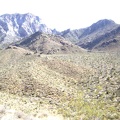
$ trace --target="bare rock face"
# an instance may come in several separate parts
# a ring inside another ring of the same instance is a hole
[[[16,13],[18,14],[5,14],[0,16],[0,43],[9,43],[14,42],[20,39],[28,36],[38,31],[45,33],[52,33],[52,30],[48,28],[47,27],[38,16],[33,15],[29,13],[24,14],[20,14]]]

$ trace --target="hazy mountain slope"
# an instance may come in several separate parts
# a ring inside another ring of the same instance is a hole
[[[111,47],[109,46],[111,49],[112,45],[113,42],[114,43],[113,46],[113,47],[115,46],[116,48],[117,43],[116,41],[116,44],[115,44],[114,39],[114,37],[115,39],[118,34],[119,36],[119,27],[120,25],[115,24],[113,21],[109,20],[104,19],[106,20],[101,20],[96,23],[95,23],[86,29],[83,34],[79,37],[79,42],[76,44],[84,48],[88,49],[92,50],[91,49],[95,48],[97,49],[100,45],[102,49],[103,48],[108,47],[107,43],[105,47],[105,45],[102,45],[107,42],[110,44],[111,44]],[[112,42],[112,39],[114,41]],[[109,42],[110,40],[111,42]]]
[[[72,41],[70,42],[75,43],[79,41],[79,37],[82,35],[85,30],[85,27],[84,29],[80,29],[72,30],[68,29],[63,31],[60,33],[58,33],[69,41]]]
[[[36,33],[32,35],[29,37],[28,37],[17,43],[15,45],[29,49],[35,52],[37,52],[45,54],[63,53],[77,53],[85,51],[81,48],[75,45],[70,42],[69,42],[64,38],[60,36],[51,34],[45,34],[40,32],[36,32]]]
[[[95,39],[93,42],[89,43],[88,47],[87,45],[86,47],[89,49],[97,50],[101,50],[102,51],[103,50],[112,51],[116,50],[114,51],[118,50],[119,52],[120,48],[120,26],[118,27],[117,27],[114,29],[113,29],[109,32],[104,35],[101,36]]]
[[[46,33],[52,33],[51,29],[47,28],[47,27],[38,16],[33,15],[29,13],[23,14],[15,13],[17,14],[5,14],[0,16],[0,42],[1,44],[10,43],[16,41],[21,38],[28,36],[38,31]]]
[[[83,34],[78,38],[81,38],[85,36],[99,32],[103,32],[98,34],[102,34],[107,31],[111,30],[111,28],[113,28],[117,25],[114,21],[106,19],[102,19],[104,20],[99,20],[98,22],[94,23],[89,27],[87,27]]]
[[[104,20],[99,20],[99,21],[93,24],[89,27],[82,29],[71,30],[69,29],[64,31],[60,33],[60,35],[67,39],[69,41],[70,41],[83,48],[91,50],[94,49],[98,49],[99,47],[99,51],[101,48],[101,50],[112,49],[112,50],[117,47],[118,49],[119,43],[119,27],[120,25],[116,24],[114,21],[106,19],[102,19]],[[116,43],[114,39],[118,40],[116,41]]]

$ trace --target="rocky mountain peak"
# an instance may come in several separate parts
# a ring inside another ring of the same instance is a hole
[[[98,31],[106,28],[107,29],[108,29],[116,25],[116,23],[114,21],[106,19],[102,19],[104,20],[99,20],[98,22],[94,23],[84,31],[83,35],[81,37],[92,33],[96,31]]]
[[[104,27],[116,25],[116,23],[114,21],[106,19],[102,19],[104,20],[99,20],[99,21],[93,24],[88,28],[91,28],[93,30],[104,28]]]
[[[4,37],[0,37],[0,41],[6,43],[10,43],[14,41],[15,40],[26,37],[38,31],[45,33],[47,33],[51,34],[52,32],[52,30],[47,27],[38,16],[36,16],[30,13],[22,14],[16,13],[14,14],[5,14],[0,16],[0,32],[1,34],[5,34]],[[11,39],[12,37],[12,41]]]
[[[106,25],[109,24],[114,24],[116,23],[112,20],[108,19],[104,19],[100,20],[94,24],[97,24]]]

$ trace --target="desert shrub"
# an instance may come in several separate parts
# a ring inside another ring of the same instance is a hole
[[[119,112],[115,106],[111,106],[111,104],[108,104],[107,101],[101,100],[103,99],[99,100],[95,100],[95,99],[87,101],[84,99],[84,95],[81,91],[76,98],[74,98],[67,102],[67,104],[64,103],[64,107],[63,105],[58,111],[63,114],[65,118],[70,118],[72,120],[78,120],[80,119],[87,120],[91,119],[94,120],[98,119],[103,120],[114,119],[118,119],[119,117]]]

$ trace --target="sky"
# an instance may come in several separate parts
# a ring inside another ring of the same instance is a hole
[[[16,13],[20,13],[22,14],[27,13],[31,13],[35,15],[40,17],[45,24],[50,28],[54,29],[54,28],[60,31],[67,29],[76,29],[83,28],[87,27],[101,19],[110,19],[114,21],[119,24],[120,24],[120,0],[0,0],[0,15],[8,13],[11,14]]]

